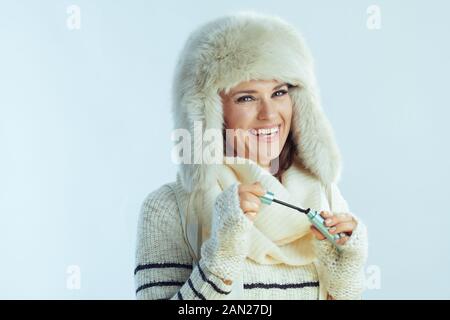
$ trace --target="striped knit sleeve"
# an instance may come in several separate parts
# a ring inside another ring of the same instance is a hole
[[[207,300],[218,300],[225,299],[230,292],[232,286],[226,284],[218,277],[209,271],[201,259],[198,264],[193,265],[193,260],[183,237],[176,199],[170,187],[164,184],[163,186],[149,194],[145,199],[141,207],[138,224],[136,251],[136,267],[134,271],[135,286],[137,299]]]

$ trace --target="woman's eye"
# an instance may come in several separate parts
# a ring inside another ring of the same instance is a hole
[[[277,91],[273,94],[276,96],[282,96],[286,94],[287,93],[289,92],[285,90],[280,90],[278,91]]]
[[[254,99],[250,96],[243,96],[237,99],[238,104],[239,103],[252,101]]]
[[[251,102],[251,101],[255,100],[253,96],[252,96],[246,95],[248,96],[243,96],[237,99],[236,102],[239,103]],[[276,97],[280,97],[283,96],[289,92],[286,90],[279,90],[272,94]]]

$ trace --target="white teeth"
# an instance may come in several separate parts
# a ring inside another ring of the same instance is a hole
[[[255,135],[268,135],[277,133],[279,131],[279,127],[277,126],[278,127],[260,129],[256,130],[257,129],[250,129],[250,132]]]

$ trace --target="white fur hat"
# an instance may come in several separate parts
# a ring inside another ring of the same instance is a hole
[[[191,34],[181,52],[175,72],[173,87],[173,113],[175,129],[182,128],[188,130],[192,138],[191,147],[191,163],[181,163],[179,172],[184,189],[189,192],[208,187],[208,179],[214,166],[194,159],[195,154],[202,156],[204,145],[194,137],[199,137],[199,132],[194,132],[194,123],[200,123],[202,132],[212,128],[222,132],[224,122],[222,104],[219,91],[230,89],[241,82],[255,79],[262,80],[276,80],[288,83],[294,86],[288,90],[293,103],[293,113],[291,127],[293,137],[297,146],[295,161],[299,161],[325,185],[339,180],[341,172],[341,156],[335,140],[332,128],[321,107],[318,87],[316,82],[312,56],[301,35],[294,27],[278,17],[250,12],[241,12],[236,14],[222,17],[201,26]],[[213,143],[219,150],[223,150],[223,139],[215,139]]]

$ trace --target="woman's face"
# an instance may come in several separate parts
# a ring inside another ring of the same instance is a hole
[[[250,159],[265,167],[270,166],[270,161],[278,157],[287,139],[290,129],[292,114],[292,102],[288,92],[288,87],[286,83],[279,82],[275,80],[250,80],[252,81],[242,82],[238,85],[232,88],[228,94],[221,92],[220,95],[222,99],[223,105],[225,127],[228,132],[226,136],[226,143],[227,147],[234,151],[234,155]],[[229,139],[231,133],[233,138]]]

